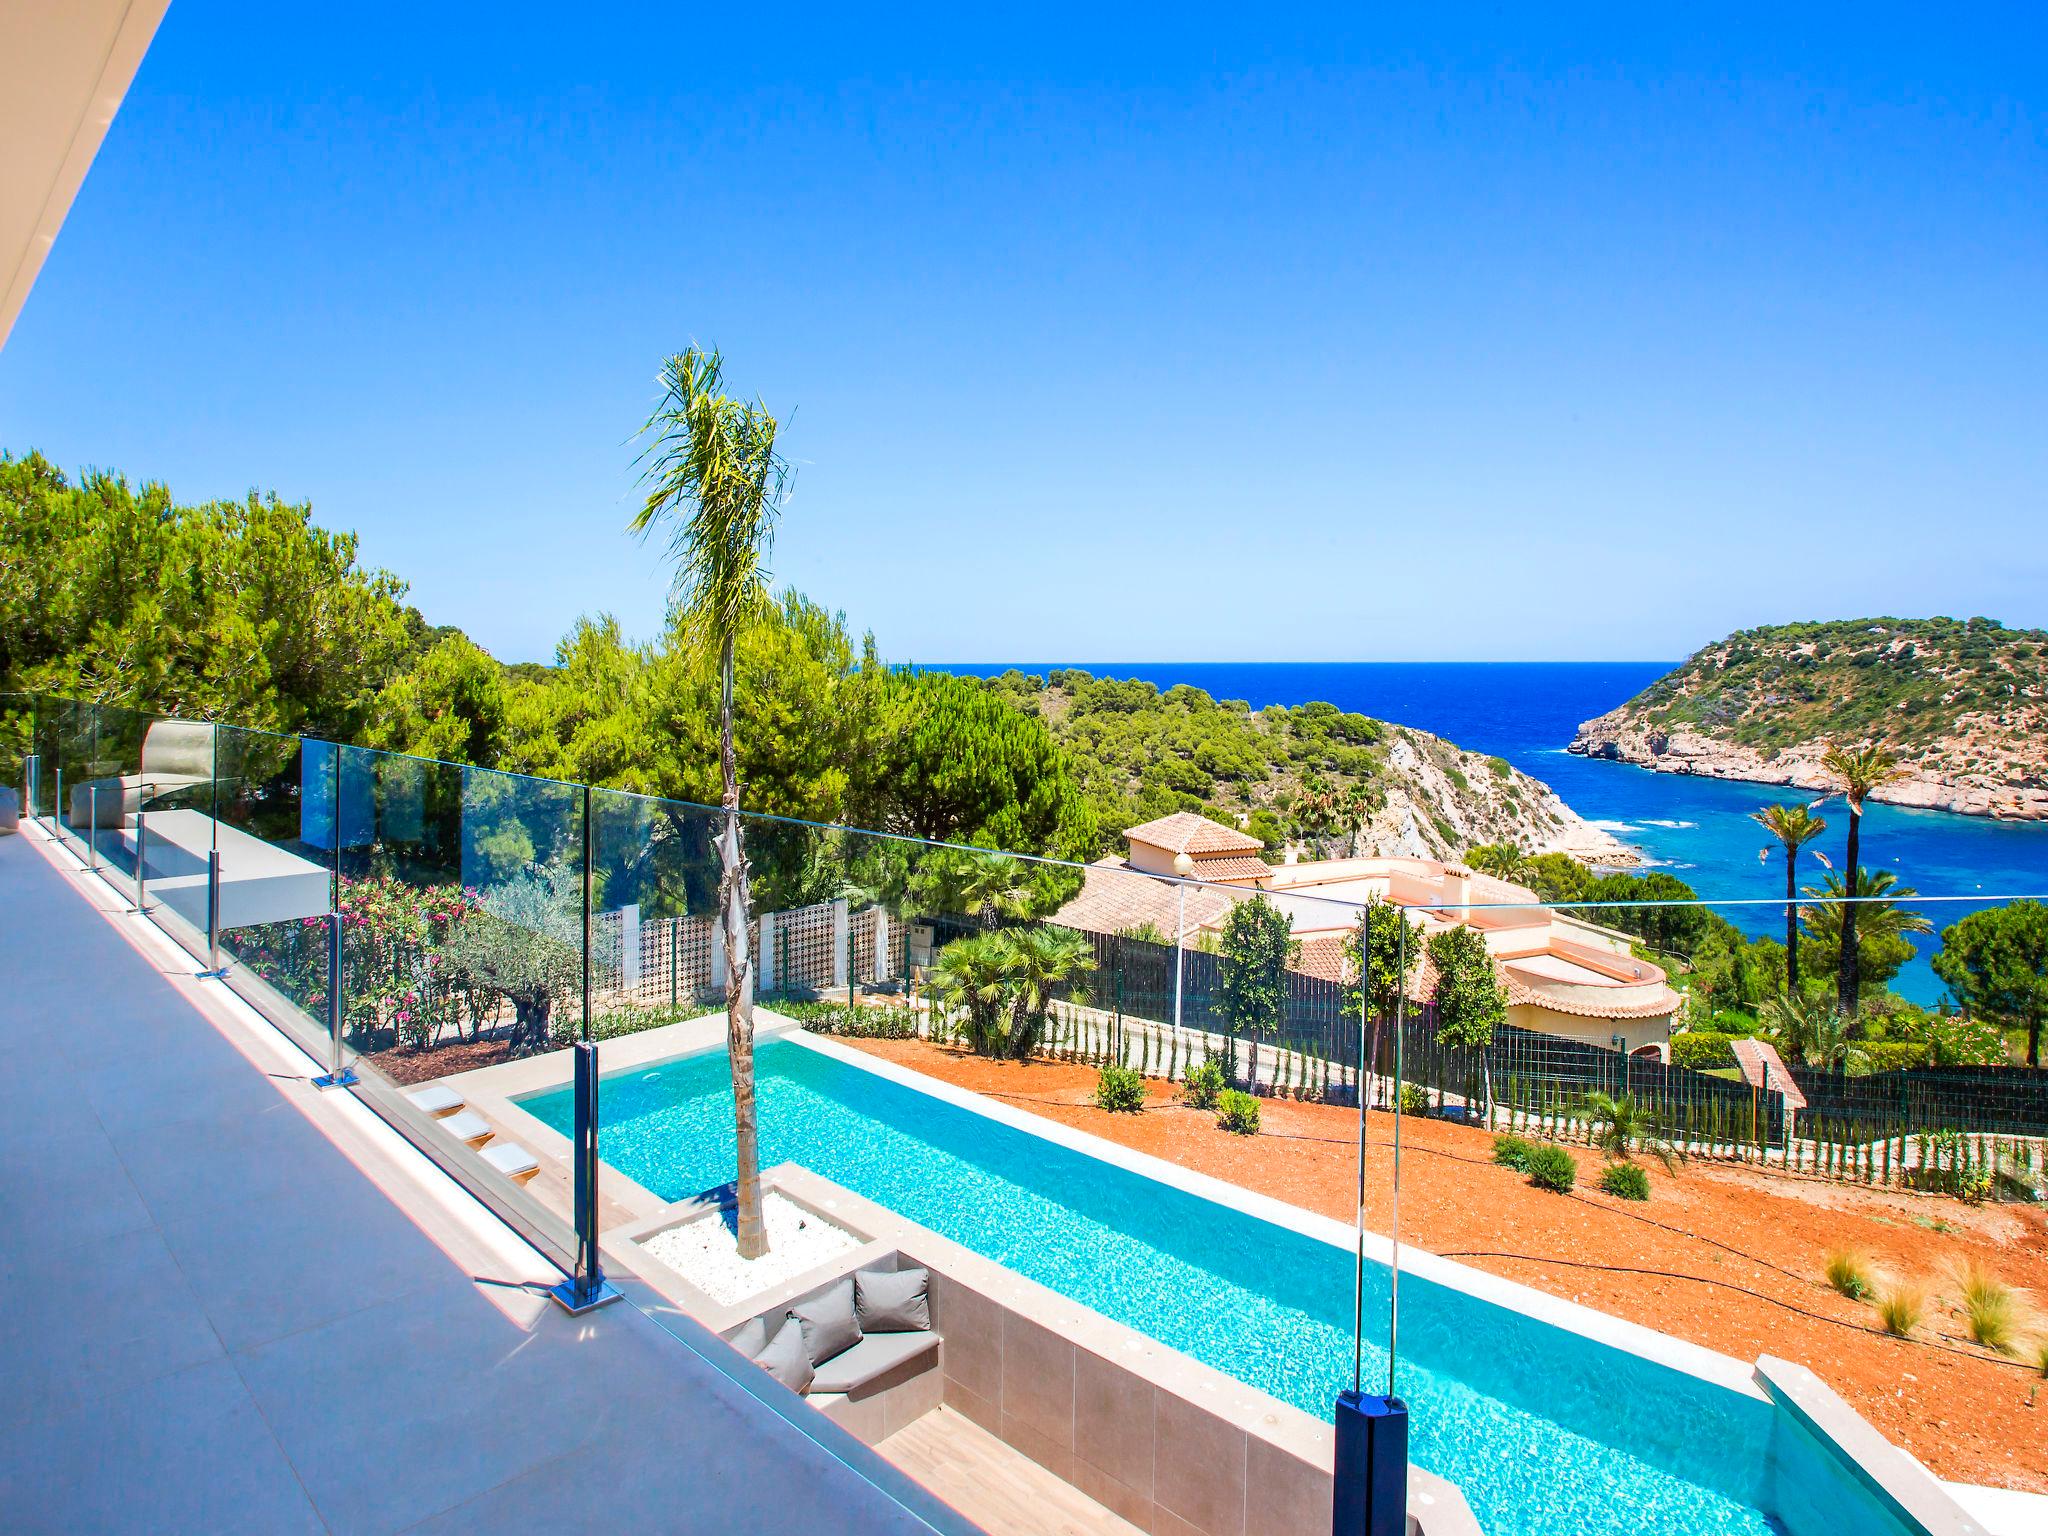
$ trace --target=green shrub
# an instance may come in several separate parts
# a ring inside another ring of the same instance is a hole
[[[1520,1137],[1512,1134],[1501,1134],[1495,1138],[1492,1149],[1492,1160],[1495,1164],[1511,1168],[1517,1171],[1526,1171],[1528,1159],[1534,1149],[1531,1143]]]
[[[598,1014],[593,1021],[591,1038],[602,1042],[699,1017],[714,1010],[685,1003],[679,1007],[630,1005]],[[580,1024],[565,1015],[557,1015],[550,1020],[551,1039],[557,1044],[568,1044],[582,1038]]]
[[[1576,1183],[1576,1165],[1570,1154],[1560,1147],[1546,1145],[1533,1148],[1528,1156],[1525,1167],[1529,1182],[1536,1187],[1559,1193],[1571,1192]]]
[[[1490,756],[1487,761],[1489,769],[1495,778],[1508,781],[1512,776],[1512,767],[1505,758],[1498,756]]]
[[[1425,1116],[1430,1112],[1431,1104],[1428,1092],[1421,1084],[1408,1083],[1401,1086],[1399,1098],[1399,1105],[1401,1113],[1413,1116]]]
[[[1600,1187],[1607,1193],[1623,1200],[1645,1201],[1649,1198],[1650,1188],[1647,1174],[1640,1166],[1630,1163],[1620,1163],[1605,1168],[1600,1179]]]
[[[1692,1030],[1671,1035],[1669,1044],[1671,1065],[1701,1071],[1735,1065],[1730,1042],[1736,1037],[1725,1032]]]
[[[1192,1107],[1204,1110],[1215,1109],[1219,1097],[1228,1087],[1221,1065],[1213,1059],[1206,1059],[1187,1072],[1182,1088],[1182,1099]]]
[[[764,1003],[765,1007],[810,1029],[847,1038],[915,1038],[919,1032],[920,1015],[915,1011],[902,1005],[852,1006],[842,1002],[774,999]]]
[[[1260,1128],[1260,1110],[1258,1102],[1252,1095],[1235,1089],[1225,1089],[1219,1094],[1216,1106],[1218,1125],[1223,1129],[1237,1135],[1256,1135]]]
[[[1112,1065],[1101,1068],[1093,1100],[1099,1108],[1112,1113],[1136,1113],[1143,1109],[1145,1101],[1145,1088],[1143,1076],[1135,1069]]]
[[[1885,1072],[1927,1066],[1929,1062],[1930,1048],[1925,1041],[1896,1040],[1864,1041],[1859,1047],[1867,1061],[1871,1072]]]

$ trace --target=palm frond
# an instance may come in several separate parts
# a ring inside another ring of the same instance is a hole
[[[767,598],[774,527],[793,480],[793,470],[776,449],[778,422],[760,401],[738,401],[724,392],[721,355],[692,348],[666,359],[659,380],[663,393],[640,433],[648,442],[636,460],[647,494],[628,527],[641,535],[660,524],[669,528],[669,551],[675,563],[674,613],[685,642],[701,654],[715,650],[759,612]]]

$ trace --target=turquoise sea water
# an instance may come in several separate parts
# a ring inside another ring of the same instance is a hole
[[[1067,1149],[792,1043],[769,1041],[756,1056],[763,1166],[792,1160],[1067,1296],[1319,1417],[1350,1382],[1353,1273],[1348,1252]],[[1896,1536],[1901,1528],[1772,1406],[1407,1275],[1402,1280],[1397,1392],[1410,1404],[1414,1460],[1458,1483],[1492,1536],[1765,1536]],[[731,1179],[734,1129],[726,1058],[717,1051],[603,1081],[603,1160],[667,1200],[685,1198]],[[1389,1281],[1375,1265],[1367,1273],[1365,1380],[1369,1391],[1385,1387]],[[574,1115],[568,1090],[527,1099],[524,1108],[567,1135]]]
[[[1014,664],[1031,673],[1071,664],[1101,676],[1138,677],[1164,688],[1183,683],[1260,707],[1317,700],[1435,733],[1471,750],[1497,755],[1550,784],[1579,815],[1605,826],[1712,900],[1771,899],[1782,895],[1782,863],[1766,867],[1757,858],[1766,838],[1747,816],[1762,803],[1811,799],[1805,794],[1758,785],[1681,776],[1572,756],[1564,750],[1579,724],[1620,704],[1669,669],[1670,663],[1034,663]],[[1923,895],[1975,899],[1986,895],[2048,894],[2048,827],[1874,805],[1865,819],[1865,862],[1891,870]],[[1936,944],[1932,936],[1919,941],[1920,953],[1893,985],[1910,997],[1932,1004],[1943,991],[1927,962]],[[1751,934],[1782,932],[1782,908],[1766,905],[1725,908],[1725,915]],[[1830,831],[1814,846],[1842,867],[1847,820],[1838,803],[1826,811]],[[1971,905],[1944,901],[1923,908],[1939,928],[1960,918]],[[982,677],[1008,669],[1006,664],[950,664],[944,669]]]

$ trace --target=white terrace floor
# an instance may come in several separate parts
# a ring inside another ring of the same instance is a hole
[[[819,1415],[780,1408],[738,1358],[658,1325],[628,1301],[575,1321],[533,1293],[554,1272],[352,1099],[309,1087],[316,1067],[215,983],[200,983],[166,939],[27,833],[0,838],[0,1531],[26,1532],[563,1531],[602,1529],[966,1533],[975,1528]]]

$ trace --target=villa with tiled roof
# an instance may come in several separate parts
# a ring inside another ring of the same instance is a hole
[[[1533,890],[1456,865],[1419,857],[1367,857],[1268,864],[1260,840],[1190,812],[1180,812],[1127,830],[1128,855],[1090,865],[1082,890],[1053,919],[1064,925],[1108,934],[1147,930],[1192,946],[1219,932],[1232,905],[1258,892],[1288,913],[1300,950],[1295,969],[1336,982],[1350,979],[1343,950],[1361,903],[1376,899],[1404,906],[1427,935],[1459,924],[1483,936],[1508,999],[1509,1024],[1628,1052],[1664,1046],[1680,1000],[1660,966],[1636,956],[1626,935],[1543,905]],[[1410,978],[1410,994],[1419,1002],[1433,995],[1436,977],[1425,955]],[[1174,860],[1184,853],[1190,861],[1183,888]]]

